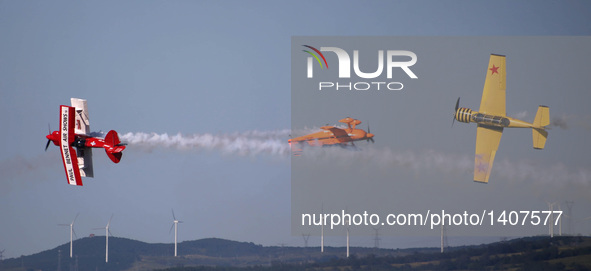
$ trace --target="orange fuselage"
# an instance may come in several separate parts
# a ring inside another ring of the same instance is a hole
[[[314,133],[303,136],[297,137],[289,140],[289,143],[306,143],[311,146],[319,146],[328,145],[345,144],[351,142],[362,140],[366,140],[374,137],[374,135],[363,130],[354,128],[337,129],[344,132],[336,132],[331,131],[332,129],[328,128],[328,129]]]

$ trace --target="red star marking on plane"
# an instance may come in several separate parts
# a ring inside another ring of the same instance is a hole
[[[496,67],[493,63],[493,67],[488,70],[491,70],[492,73],[490,74],[492,75],[496,73],[498,74],[498,68],[500,67]]]

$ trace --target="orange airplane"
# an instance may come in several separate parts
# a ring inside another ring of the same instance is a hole
[[[296,156],[301,154],[302,150],[298,145],[301,144],[306,143],[310,146],[334,146],[338,145],[343,146],[354,145],[354,141],[366,140],[368,141],[374,142],[374,134],[370,133],[369,126],[367,132],[361,129],[356,128],[357,125],[361,124],[362,121],[348,117],[338,121],[347,124],[348,128],[343,129],[332,126],[324,126],[320,127],[323,131],[318,132],[294,138],[288,140],[293,152]]]

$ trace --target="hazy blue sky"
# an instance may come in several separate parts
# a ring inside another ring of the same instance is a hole
[[[370,2],[316,1],[287,3],[272,1],[245,2],[241,1],[166,1],[84,2],[0,1],[0,123],[4,128],[0,136],[3,145],[0,155],[0,249],[5,249],[4,257],[16,257],[52,248],[68,241],[68,229],[56,225],[70,222],[80,212],[75,228],[79,237],[103,233],[90,229],[104,226],[114,213],[111,229],[114,235],[150,242],[171,243],[174,237],[168,231],[172,222],[171,207],[184,223],[179,225],[179,241],[215,237],[273,245],[281,244],[302,245],[301,237],[290,235],[290,156],[282,151],[267,151],[254,155],[242,155],[232,147],[211,149],[166,147],[156,148],[130,144],[120,164],[113,165],[100,150],[94,152],[95,179],[84,179],[84,188],[67,185],[56,146],[43,153],[48,124],[57,127],[59,104],[68,104],[70,97],[87,98],[92,129],[106,131],[114,129],[121,133],[213,134],[218,135],[263,131],[268,134],[249,137],[278,139],[286,136],[284,130],[291,127],[290,72],[291,36],[316,35],[420,36],[527,35],[589,35],[591,31],[591,4],[581,1],[376,1]],[[578,123],[589,126],[589,110],[580,108],[590,99],[582,99],[568,89],[551,89],[546,98],[561,102],[562,110],[551,110],[551,114],[578,116]],[[548,145],[555,138],[588,146],[589,129],[574,125],[567,130],[552,130]],[[567,168],[589,168],[589,153],[581,154],[575,143],[567,146],[577,155],[577,160],[560,156],[543,158],[548,165],[564,158]],[[508,113],[532,112],[537,104],[520,105],[528,98],[515,94],[508,103]],[[457,90],[441,89],[452,97],[444,120],[450,123]],[[529,138],[529,132],[519,131],[503,137],[516,140]],[[417,245],[411,241],[404,243],[383,240],[384,246],[392,247]],[[465,106],[476,107],[480,94],[465,99]],[[471,133],[473,127],[458,125],[457,133]],[[358,245],[372,245],[370,238],[359,238]],[[453,151],[455,146],[445,146],[437,151]],[[527,159],[531,150],[527,148],[521,152]],[[310,245],[319,245],[318,240],[310,240]],[[438,245],[436,241],[418,245]],[[327,245],[343,246],[343,241]],[[324,124],[310,123],[311,127]]]

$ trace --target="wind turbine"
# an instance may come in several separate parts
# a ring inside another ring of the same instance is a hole
[[[559,227],[559,236],[562,236],[562,211],[560,202],[557,202],[558,208],[559,213],[560,211],[560,215],[558,219]]]
[[[112,235],[109,229],[110,223],[112,219],[113,215],[112,215],[109,220],[105,228],[104,228],[106,232],[106,251],[105,262],[108,262],[108,247],[109,249],[108,241],[109,235]],[[101,229],[103,228],[95,228],[95,230]]]
[[[73,256],[73,236],[75,235],[75,231],[73,230],[73,226],[75,221],[77,218],[79,214],[79,212],[74,219],[71,224],[57,224],[60,226],[69,226],[70,228],[70,258],[74,257]]]
[[[321,253],[325,252],[324,251],[324,231],[323,229],[324,225],[324,221],[322,221],[321,227]],[[322,220],[322,218],[320,219]]]
[[[324,217],[323,206],[325,204],[322,204],[321,213],[321,219],[320,217],[321,223],[321,253],[325,252],[324,251],[324,229],[323,229],[325,222],[323,218]]]
[[[549,224],[549,234],[551,238],[553,237],[554,233],[554,216],[553,212],[554,212],[553,208],[556,203],[557,205],[557,202],[549,203],[551,202],[546,202],[548,206],[550,214],[549,212],[550,221],[551,220]]]
[[[346,226],[346,234],[347,232],[346,239],[346,257],[349,258],[349,234],[351,222],[349,217],[348,219],[345,220]]]
[[[172,210],[173,220],[173,225],[172,223],[171,228],[169,231],[169,235],[172,230],[173,226],[174,227],[175,233],[175,241],[174,248],[175,248],[174,252],[174,256],[177,257],[177,242],[178,232],[177,227],[178,229],[178,223],[183,223],[183,222],[176,219],[174,212],[174,210],[170,209]]]

